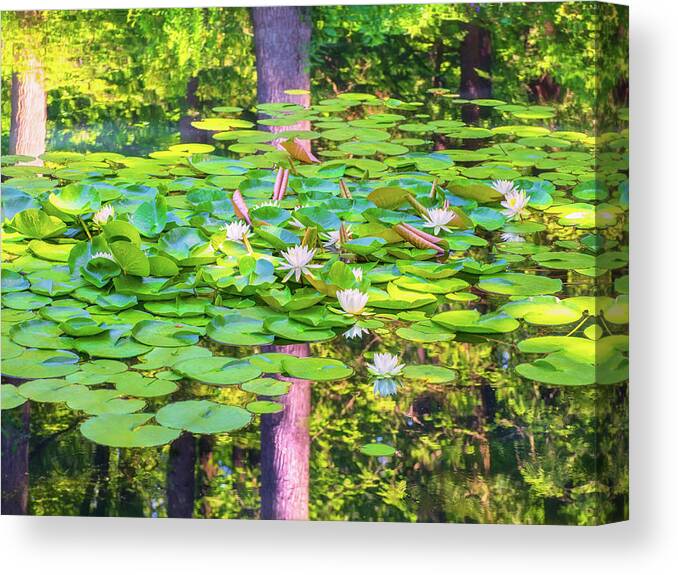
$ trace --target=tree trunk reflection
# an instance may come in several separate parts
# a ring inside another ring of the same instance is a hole
[[[281,413],[261,415],[261,518],[266,519],[289,520],[308,520],[309,488],[309,464],[310,446],[309,421],[311,406],[311,383],[307,380],[277,376],[282,380],[291,382],[292,386],[287,394],[280,399],[284,409]],[[298,357],[308,357],[310,352],[308,343],[284,346],[272,346],[272,351],[294,355]]]

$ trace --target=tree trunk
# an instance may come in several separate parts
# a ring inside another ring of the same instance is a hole
[[[310,91],[309,62],[309,49],[311,34],[311,26],[306,7],[259,7],[251,9],[253,24],[257,74],[257,97],[259,103],[275,103],[284,102],[295,103],[306,107],[310,106],[310,94],[286,95],[285,90],[298,89]],[[291,126],[268,126],[269,131],[278,132],[289,130],[309,130],[311,124],[307,121],[303,121]],[[301,141],[302,145],[309,147],[308,141]]]
[[[198,77],[194,76],[187,81],[184,113],[179,121],[179,128],[180,138],[182,143],[198,143],[213,144],[212,136],[217,132],[196,129],[191,123],[200,119],[199,111],[200,103],[197,95],[197,91],[199,83]]]
[[[473,24],[465,24],[467,32],[460,46],[461,77],[460,88],[460,98],[467,99],[491,98],[492,93],[492,85],[489,76],[491,69],[491,36],[489,30],[477,26]],[[462,117],[466,123],[475,123],[479,119],[480,111],[478,106],[466,105],[462,109]],[[478,71],[485,74],[480,75]]]
[[[198,496],[200,500],[200,504],[201,514],[203,518],[211,518],[212,510],[208,498],[211,492],[212,482],[217,475],[219,469],[218,465],[214,462],[214,455],[213,453],[215,441],[213,436],[209,435],[203,435],[199,437],[198,448],[199,457],[198,486]]]
[[[279,379],[293,383],[290,390],[281,400],[284,408],[281,413],[261,415],[261,517],[265,519],[288,520],[308,520],[309,490],[309,466],[310,446],[309,423],[311,407],[311,385],[310,381],[278,376]],[[307,358],[310,352],[308,344],[296,344],[285,346],[274,346],[269,350]]]
[[[134,454],[133,450],[127,449],[120,449],[118,457],[118,516],[123,517],[144,517],[144,501],[142,495],[135,484],[135,478],[137,471],[137,463],[134,459]]]
[[[531,94],[535,101],[540,104],[546,104],[560,99],[561,91],[561,87],[549,73],[544,73],[539,78],[529,82]]]
[[[1,498],[2,507],[1,511],[3,515],[26,515],[28,507],[29,470],[30,405],[28,401],[20,407],[3,412],[2,419],[1,442],[1,479],[2,483]]]
[[[89,481],[80,511],[80,516],[92,516],[105,517],[110,514],[110,497],[109,474],[110,448],[99,444],[93,446],[93,461],[92,470]]]
[[[193,434],[186,432],[170,444],[167,474],[167,494],[168,516],[175,518],[192,518],[195,499],[195,486],[196,442]]]
[[[45,152],[47,111],[46,106],[46,94],[44,86],[44,73],[40,62],[34,55],[28,55],[22,63],[23,70],[15,72],[12,76],[11,91],[11,112],[9,146],[9,153],[33,157],[37,159],[29,163],[33,165],[43,164],[37,157]]]

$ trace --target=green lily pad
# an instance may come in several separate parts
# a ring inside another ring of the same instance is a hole
[[[168,444],[180,435],[180,430],[172,429],[158,425],[146,424],[154,416],[150,414],[106,414],[90,418],[80,426],[81,433],[89,440],[102,445],[119,448],[130,448],[149,447]]]
[[[257,378],[243,383],[240,387],[245,391],[259,395],[272,397],[286,394],[291,384],[288,382],[270,378]]]
[[[67,400],[68,407],[74,410],[82,411],[90,415],[117,414],[126,414],[138,411],[146,405],[144,400],[136,399],[125,399],[121,397],[122,394],[116,390],[103,389],[91,390],[87,388],[88,392],[79,392],[73,397]]]
[[[289,357],[291,357],[289,354],[272,352],[264,353],[250,356],[246,358],[251,364],[261,369],[262,373],[282,373],[284,370],[283,365],[283,361]]]
[[[576,321],[581,318],[582,312],[575,306],[571,306],[563,302],[552,296],[538,296],[507,303],[499,309],[514,318],[521,318],[528,323],[536,325],[565,325]]]
[[[557,252],[551,251],[549,252],[538,253],[531,256],[533,260],[543,267],[554,269],[571,269],[592,268],[596,266],[596,258],[588,254],[572,252]]]
[[[74,343],[74,347],[76,350],[86,354],[91,357],[118,359],[135,357],[150,351],[150,347],[135,341],[131,338],[125,336],[122,330],[112,329],[103,333],[92,336],[77,338]]]
[[[5,307],[16,310],[32,310],[41,308],[47,306],[53,301],[52,298],[36,294],[26,291],[22,291],[18,292],[12,292],[2,295],[2,301],[3,307]]]
[[[262,372],[259,368],[245,361],[224,357],[200,357],[180,361],[173,366],[174,370],[184,376],[206,384],[219,385],[237,385],[260,376]]]
[[[476,287],[484,291],[503,295],[520,296],[532,296],[557,293],[562,290],[562,284],[561,280],[544,276],[515,273],[503,273],[485,276],[481,278]]]
[[[257,414],[267,414],[280,413],[284,408],[283,404],[273,401],[259,400],[257,401],[250,402],[246,405],[246,409],[252,413]]]
[[[314,381],[329,381],[349,378],[353,373],[353,369],[347,366],[338,360],[322,358],[298,358],[293,356],[289,356],[282,361],[283,368],[290,377]]]
[[[381,443],[369,443],[361,446],[360,448],[360,452],[365,455],[373,457],[388,457],[392,456],[396,453],[396,449],[389,445]]]
[[[453,370],[442,366],[432,365],[408,365],[404,368],[402,373],[405,378],[425,381],[425,382],[434,384],[439,383],[446,383],[454,381],[457,377],[457,373]]]
[[[240,345],[265,345],[273,342],[275,336],[265,333],[264,321],[258,319],[247,317],[237,313],[233,313],[214,317],[207,326],[207,335],[214,341],[227,345],[239,346]]]
[[[107,381],[113,383],[118,391],[126,395],[140,397],[157,397],[167,395],[174,392],[178,389],[177,385],[171,381],[162,379],[146,378],[137,372],[128,371],[123,373],[107,376]]]
[[[476,310],[455,310],[440,313],[433,316],[431,320],[436,323],[456,331],[471,333],[508,333],[518,329],[520,323],[507,314],[499,312],[495,312],[483,315]]]
[[[54,403],[65,402],[73,398],[76,398],[79,394],[88,392],[86,386],[71,383],[63,379],[36,379],[23,384],[18,389],[19,394],[33,401],[41,402]]]
[[[250,423],[252,416],[248,411],[239,407],[221,404],[205,400],[193,400],[173,403],[160,409],[156,415],[156,419],[160,424],[170,428],[179,429],[199,434],[225,433],[241,429]]]
[[[170,368],[182,361],[190,359],[212,357],[211,351],[206,348],[195,346],[191,347],[171,348],[157,348],[150,351],[150,352],[138,357],[139,363],[132,365],[133,369],[148,371],[164,368]]]
[[[0,387],[0,409],[5,410],[12,409],[21,405],[27,401],[26,397],[19,394],[16,386],[9,384],[2,384]]]
[[[1,290],[3,294],[22,291],[26,290],[30,287],[30,283],[25,276],[17,272],[3,268],[1,278]]]
[[[264,326],[266,330],[281,338],[294,341],[305,342],[312,342],[323,341],[333,339],[336,335],[334,331],[330,329],[315,329],[303,323],[287,318],[273,318],[264,321]]]
[[[168,347],[176,347],[191,346],[197,344],[201,336],[206,331],[202,328],[175,322],[148,320],[143,320],[135,325],[131,332],[133,338],[140,342],[149,346]]]
[[[7,360],[3,360],[0,365],[3,375],[21,379],[37,379],[62,377],[78,371],[79,356],[72,352],[60,350],[36,350],[28,349],[18,356]]]
[[[68,349],[72,347],[72,339],[67,337],[63,337],[63,333],[56,323],[46,320],[36,319],[20,323],[11,327],[9,334],[11,339],[16,343],[25,347],[29,347],[43,349]]]
[[[29,208],[16,214],[9,223],[8,226],[28,238],[41,239],[53,237],[61,235],[67,228],[63,221],[56,217],[46,214],[43,210],[36,208]]]

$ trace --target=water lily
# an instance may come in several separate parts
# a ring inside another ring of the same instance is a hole
[[[110,204],[106,204],[99,209],[92,217],[92,222],[96,225],[100,227],[106,224],[110,220],[114,218],[115,214],[114,207]]]
[[[342,309],[348,314],[357,315],[363,312],[368,300],[368,295],[357,289],[348,289],[346,290],[341,290],[337,291],[336,296]]]
[[[230,223],[222,228],[226,233],[226,239],[233,241],[242,242],[244,237],[250,233],[250,227],[245,223],[240,221],[236,221]]]
[[[264,207],[279,207],[280,202],[276,200],[268,200],[261,202],[254,205],[253,210]]]
[[[425,223],[423,227],[426,228],[434,228],[432,233],[438,234],[441,229],[445,231],[450,232],[448,225],[456,216],[455,212],[445,207],[442,208],[428,209],[427,213],[424,217]]]
[[[331,249],[340,247],[341,243],[352,238],[352,232],[350,226],[346,226],[344,230],[344,237],[342,240],[342,234],[341,230],[333,230],[326,233],[322,233],[320,237],[324,240],[323,245],[326,249]]]
[[[356,267],[351,269],[352,273],[354,277],[357,282],[362,282],[363,278],[363,269],[361,268]]]
[[[527,212],[527,206],[529,198],[525,192],[521,190],[514,190],[514,191],[507,193],[501,204],[506,209],[501,212],[509,219],[519,218]]]
[[[347,339],[351,339],[359,337],[362,337],[363,334],[368,334],[370,330],[360,327],[357,323],[343,333],[343,336]]]
[[[499,193],[505,196],[508,194],[517,190],[515,187],[513,182],[508,180],[496,180],[492,182],[491,187]]]
[[[505,232],[506,233],[502,233],[500,237],[503,242],[526,242],[525,238],[518,234]]]
[[[296,281],[300,281],[302,273],[310,273],[310,268],[319,268],[323,266],[316,264],[310,264],[315,254],[315,249],[310,249],[303,245],[290,247],[287,251],[280,252],[286,261],[286,263],[281,264],[280,269],[289,271],[282,281],[285,282],[294,274]]]
[[[367,365],[369,373],[378,377],[394,377],[400,374],[405,365],[400,363],[397,355],[386,353],[375,353],[373,359],[375,363],[368,363]]]
[[[114,257],[111,253],[107,252],[99,251],[101,252],[96,252],[92,254],[91,259],[106,259],[111,261],[115,261]]]
[[[398,380],[391,378],[376,378],[373,387],[374,395],[384,397],[395,395],[399,384]]]

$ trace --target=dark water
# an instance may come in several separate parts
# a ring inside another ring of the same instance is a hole
[[[346,381],[313,383],[311,396],[308,516],[317,520],[400,521],[549,524],[593,524],[624,519],[628,514],[627,386],[552,387],[521,379],[511,368],[524,359],[514,346],[529,333],[524,328],[499,340],[482,343],[454,342],[419,345],[400,340],[404,363],[438,363],[458,370],[459,378],[454,383],[432,384],[405,382],[394,399],[375,396],[363,365],[357,364],[355,376]],[[14,427],[13,444],[20,447],[19,436],[28,430],[28,474],[3,460],[3,475],[17,473],[16,484],[28,491],[28,513],[38,515],[84,515],[163,517],[175,515],[214,518],[259,518],[261,514],[261,432],[255,423],[239,433],[198,437],[187,434],[171,448],[117,449],[95,445],[83,437],[76,427],[85,419],[64,406],[35,402],[3,414],[3,429]],[[329,355],[353,365],[364,349],[357,343],[312,344],[312,356]],[[365,441],[384,441],[399,450],[393,458],[368,458],[358,452]],[[184,382],[179,393],[194,396],[215,394],[214,388]],[[398,345],[394,334],[366,341],[366,345]],[[222,399],[238,401],[241,391],[220,389]],[[552,334],[565,329],[529,330]]]

